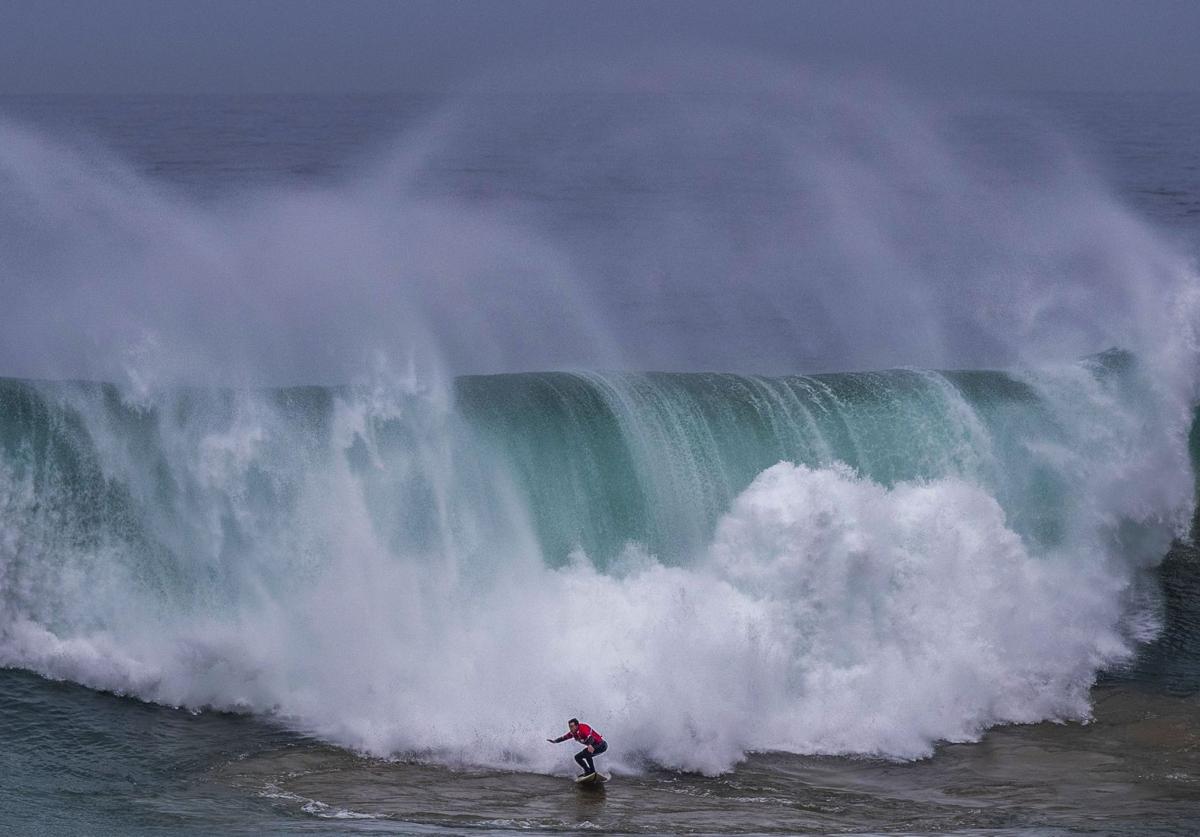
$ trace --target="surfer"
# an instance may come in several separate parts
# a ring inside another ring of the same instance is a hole
[[[550,743],[557,744],[572,738],[584,744],[584,749],[577,753],[574,758],[584,771],[581,775],[586,776],[596,772],[593,762],[593,757],[602,754],[608,749],[608,745],[599,733],[586,724],[581,724],[577,719],[573,718],[568,721],[569,732],[557,738],[546,740]]]

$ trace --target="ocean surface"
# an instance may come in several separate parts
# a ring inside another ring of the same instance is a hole
[[[1012,94],[980,100],[921,97],[870,84],[749,74],[735,89],[697,90],[666,76],[600,82],[585,93],[348,96],[0,97],[0,825],[12,834],[467,833],[1194,834],[1200,825],[1200,554],[1192,544],[1197,458],[1196,258],[1200,250],[1200,94]],[[602,789],[575,788],[570,745],[549,745],[577,715],[610,740]]]

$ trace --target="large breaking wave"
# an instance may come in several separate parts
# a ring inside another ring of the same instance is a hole
[[[922,757],[940,740],[972,740],[991,724],[1087,717],[1089,685],[1158,629],[1158,600],[1145,574],[1189,521],[1194,493],[1186,439],[1196,392],[1195,275],[1186,260],[1126,211],[1058,139],[1023,120],[915,102],[879,85],[835,83],[795,69],[705,61],[633,68],[592,97],[491,98],[452,105],[363,177],[317,187],[278,186],[202,202],[140,177],[102,151],[71,149],[26,126],[0,125],[0,352],[8,379],[0,379],[0,663],[172,705],[249,710],[369,753],[550,769],[562,759],[541,742],[566,716],[584,716],[609,736],[617,764],[722,771],[753,749]],[[849,370],[896,366],[910,370],[801,376],[527,371],[532,369]],[[278,388],[278,383],[356,382],[355,386]],[[1015,371],[927,372],[962,365]]]
[[[772,379],[726,375],[537,374],[460,378],[451,400],[409,388],[174,391],[139,401],[109,386],[5,381],[0,396],[3,615],[0,661],[167,704],[254,711],[367,752],[551,768],[540,734],[567,714],[591,717],[617,743],[616,761],[718,772],[754,749],[918,757],[940,740],[970,740],[995,723],[1088,717],[1088,690],[1100,669],[1120,663],[1157,628],[1157,602],[1141,571],[1157,562],[1191,513],[1192,484],[1187,452],[1132,357],[1113,352],[1085,362],[1020,374],[899,371]]]

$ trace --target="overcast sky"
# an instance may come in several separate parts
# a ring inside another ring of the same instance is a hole
[[[690,2],[519,0],[486,2],[357,0],[0,0],[0,92],[277,92],[434,90],[472,81],[495,68],[580,53],[618,56],[631,50],[689,46],[741,49],[801,63],[864,69],[915,83],[964,85],[1006,90],[1200,89],[1200,2],[1193,0],[893,0]]]

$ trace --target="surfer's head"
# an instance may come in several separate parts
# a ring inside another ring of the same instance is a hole
[[[568,722],[569,729],[573,732],[578,728],[579,722],[577,718],[571,718]]]

